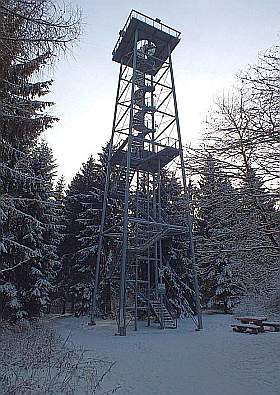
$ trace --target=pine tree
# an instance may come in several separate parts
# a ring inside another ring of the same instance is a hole
[[[277,197],[269,192],[261,178],[257,176],[253,170],[252,170],[240,185],[238,191],[238,199],[239,203],[238,212],[239,223],[236,232],[238,236],[238,242],[239,256],[242,261],[242,267],[241,267],[243,279],[249,289],[255,286],[269,277],[277,270],[279,253],[278,252],[280,239],[278,230],[280,222],[279,210],[277,210]]]
[[[102,202],[103,174],[100,166],[91,155],[87,162],[83,164],[81,170],[76,175],[72,181],[66,193],[65,204],[65,236],[61,245],[61,252],[63,252],[62,261],[61,281],[66,294],[70,297],[76,312],[83,312],[88,310],[90,301],[93,284],[98,239],[101,215]]]
[[[234,272],[234,262],[231,262],[225,258],[222,259],[218,259],[216,262],[213,275],[215,285],[212,291],[213,293],[208,302],[209,307],[210,306],[218,307],[222,308],[225,314],[232,312],[232,308],[238,303],[240,299],[238,295],[240,294],[240,280]]]
[[[201,287],[204,305],[212,304],[213,298],[218,295],[217,293],[220,288],[219,279],[221,279],[223,267],[227,267],[228,272],[233,273],[232,292],[234,293],[236,289],[236,280],[235,276],[238,265],[236,246],[237,236],[236,232],[238,221],[236,214],[238,206],[236,199],[235,191],[227,177],[223,174],[213,156],[208,156],[204,168],[203,175],[199,182],[199,188],[195,190],[195,227],[197,240],[196,244],[197,258],[200,269]],[[230,279],[228,279],[227,284],[228,289],[230,289]],[[238,288],[241,289],[241,280]],[[232,269],[230,271],[230,265],[232,265]]]
[[[60,202],[60,206],[61,210],[63,206],[63,201],[65,197],[66,182],[64,177],[63,175],[59,177],[56,183],[54,190],[54,195],[57,202]]]
[[[33,167],[36,177],[42,178],[44,182],[44,189],[40,196],[42,202],[37,202],[38,216],[41,222],[45,224],[43,233],[42,246],[42,255],[41,266],[45,272],[44,278],[50,285],[48,296],[48,302],[50,301],[50,297],[55,291],[55,284],[60,265],[58,253],[58,247],[61,237],[61,202],[58,200],[56,192],[54,189],[54,179],[56,175],[56,168],[57,166],[53,158],[53,154],[46,142],[42,141],[33,152],[32,169]]]
[[[26,1],[17,2],[5,1],[0,4],[1,17],[0,34],[0,50],[1,58],[0,75],[1,121],[0,138],[0,233],[0,316],[6,318],[17,318],[39,314],[48,300],[49,282],[46,276],[46,268],[43,268],[44,252],[52,254],[47,247],[50,229],[50,224],[44,211],[47,204],[49,183],[44,178],[34,155],[36,151],[35,147],[41,134],[57,120],[45,112],[53,103],[39,99],[48,93],[52,81],[37,81],[36,77],[51,60],[54,53],[73,39],[77,21],[72,21],[71,26],[65,21],[65,17],[54,12],[49,1],[34,3]]]
[[[177,311],[178,315],[183,316],[187,316],[195,313],[195,302],[193,282],[193,276],[191,266],[188,235],[184,234],[167,238],[163,242],[164,259],[165,263],[164,272],[164,280],[166,285],[167,297],[169,301]],[[166,220],[177,225],[185,226],[188,230],[187,211],[187,199],[183,192],[183,187],[174,173],[163,172],[162,176],[161,201],[164,221]]]
[[[29,81],[34,71],[40,70],[46,59],[36,59],[30,64],[10,65],[6,71],[6,79],[2,86],[3,104],[4,110],[1,117],[2,124],[1,163],[0,169],[1,173],[1,182],[2,234],[2,250],[1,269],[5,271],[0,280],[2,285],[7,287],[6,283],[15,290],[13,294],[18,293],[18,298],[12,297],[9,302],[7,293],[3,293],[5,301],[3,315],[8,316],[14,312],[18,317],[29,314],[24,306],[23,299],[29,300],[31,296],[26,294],[23,287],[29,279],[24,276],[24,267],[37,260],[41,253],[34,239],[43,232],[43,226],[38,218],[32,212],[32,199],[36,199],[38,194],[43,193],[44,185],[43,179],[36,175],[36,170],[32,169],[31,159],[33,146],[40,133],[51,125],[55,119],[42,113],[51,103],[31,99],[36,95],[41,95],[47,92],[49,83],[41,84],[31,84]],[[34,309],[30,306],[30,313]],[[28,86],[27,92],[23,89]],[[35,270],[32,276],[36,277]],[[20,92],[15,93],[16,89]]]

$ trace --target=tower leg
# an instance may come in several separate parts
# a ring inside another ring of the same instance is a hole
[[[106,213],[108,197],[110,177],[112,152],[113,148],[114,133],[117,111],[117,107],[118,99],[120,91],[120,87],[122,72],[122,65],[120,65],[119,77],[117,91],[115,106],[113,121],[112,133],[109,145],[108,159],[107,163],[106,174],[104,195],[103,199],[102,208],[102,212],[99,237],[97,257],[95,271],[95,277],[92,283],[92,295],[90,315],[90,320],[89,324],[95,325],[95,321],[97,306],[97,299],[99,280],[100,266],[101,260],[101,256],[103,244],[103,236],[105,224]]]
[[[192,216],[191,218],[190,206],[189,191],[187,185],[185,166],[184,162],[182,141],[181,136],[179,119],[177,101],[175,89],[175,85],[173,71],[171,56],[169,56],[170,73],[171,77],[174,105],[179,143],[180,157],[182,176],[184,193],[187,198],[187,213],[188,229],[190,246],[191,262],[194,279],[195,297],[195,301],[198,320],[197,325],[197,330],[203,329],[201,308],[200,303],[200,296],[198,280],[196,265],[195,252],[193,235]]]
[[[119,336],[126,336],[126,273],[127,263],[128,235],[128,225],[129,203],[130,196],[129,191],[129,180],[131,164],[131,158],[132,138],[133,140],[132,132],[133,110],[133,104],[135,84],[136,64],[137,54],[137,50],[138,32],[136,29],[134,40],[133,63],[132,90],[131,88],[130,115],[129,133],[128,140],[127,157],[126,170],[125,193],[124,215],[123,222],[123,235],[122,256],[122,260],[120,278],[120,289],[119,312]]]

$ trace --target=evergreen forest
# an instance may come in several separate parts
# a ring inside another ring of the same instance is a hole
[[[107,140],[99,150],[99,155],[87,157],[69,183],[57,175],[59,170],[51,148],[45,137],[59,120],[49,112],[54,103],[47,100],[53,81],[44,79],[45,71],[72,51],[81,34],[81,13],[73,8],[61,10],[51,1],[1,0],[0,5],[0,204],[0,320],[16,321],[38,317],[51,313],[71,313],[77,316],[89,314],[93,292],[106,173]],[[231,313],[241,305],[257,305],[275,311],[280,311],[280,274],[279,251],[280,244],[279,177],[280,93],[280,48],[278,43],[257,56],[254,64],[239,73],[231,90],[221,95],[213,103],[201,128],[201,140],[184,147],[184,159],[188,180],[188,196],[191,206],[195,253],[202,309]],[[164,280],[168,302],[172,305],[178,317],[185,317],[196,312],[188,239],[171,236],[164,241],[164,253],[168,261],[164,271]],[[161,175],[162,183],[161,197],[165,211],[183,224],[187,222],[184,193],[176,171],[163,170]],[[98,315],[103,318],[114,317],[114,288],[105,280],[111,263],[116,258],[117,244],[109,241],[104,247],[100,276],[100,291],[98,297]],[[116,221],[120,215],[120,207],[112,197],[108,202],[110,222]]]

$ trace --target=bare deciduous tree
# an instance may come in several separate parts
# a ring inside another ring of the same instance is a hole
[[[61,51],[65,51],[79,38],[81,26],[81,14],[79,9],[74,9],[58,1],[46,0],[0,0],[0,55],[1,59],[6,58],[14,59],[16,53],[18,61],[21,58],[25,61],[47,54],[55,55]]]

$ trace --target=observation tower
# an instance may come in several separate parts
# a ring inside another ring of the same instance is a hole
[[[115,296],[118,334],[122,336],[126,335],[128,323],[132,320],[137,331],[139,318],[147,318],[148,325],[152,324],[150,318],[154,317],[160,328],[175,328],[177,324],[176,315],[168,302],[165,292],[164,270],[167,264],[163,246],[166,239],[184,238],[188,248],[191,267],[197,318],[193,318],[198,330],[202,327],[191,218],[179,120],[171,56],[173,51],[180,41],[180,32],[165,25],[158,19],[153,19],[139,12],[132,10],[122,30],[113,51],[113,60],[120,65],[111,139],[107,150],[106,181],[103,202],[92,304],[91,321],[93,325],[97,311],[98,290],[103,280],[108,282]],[[167,213],[162,202],[163,174],[167,169],[175,171],[181,182],[185,214],[187,224],[182,222],[178,216]],[[109,204],[115,204],[119,214],[111,219]],[[109,261],[106,252],[107,246],[113,246],[113,256]]]

